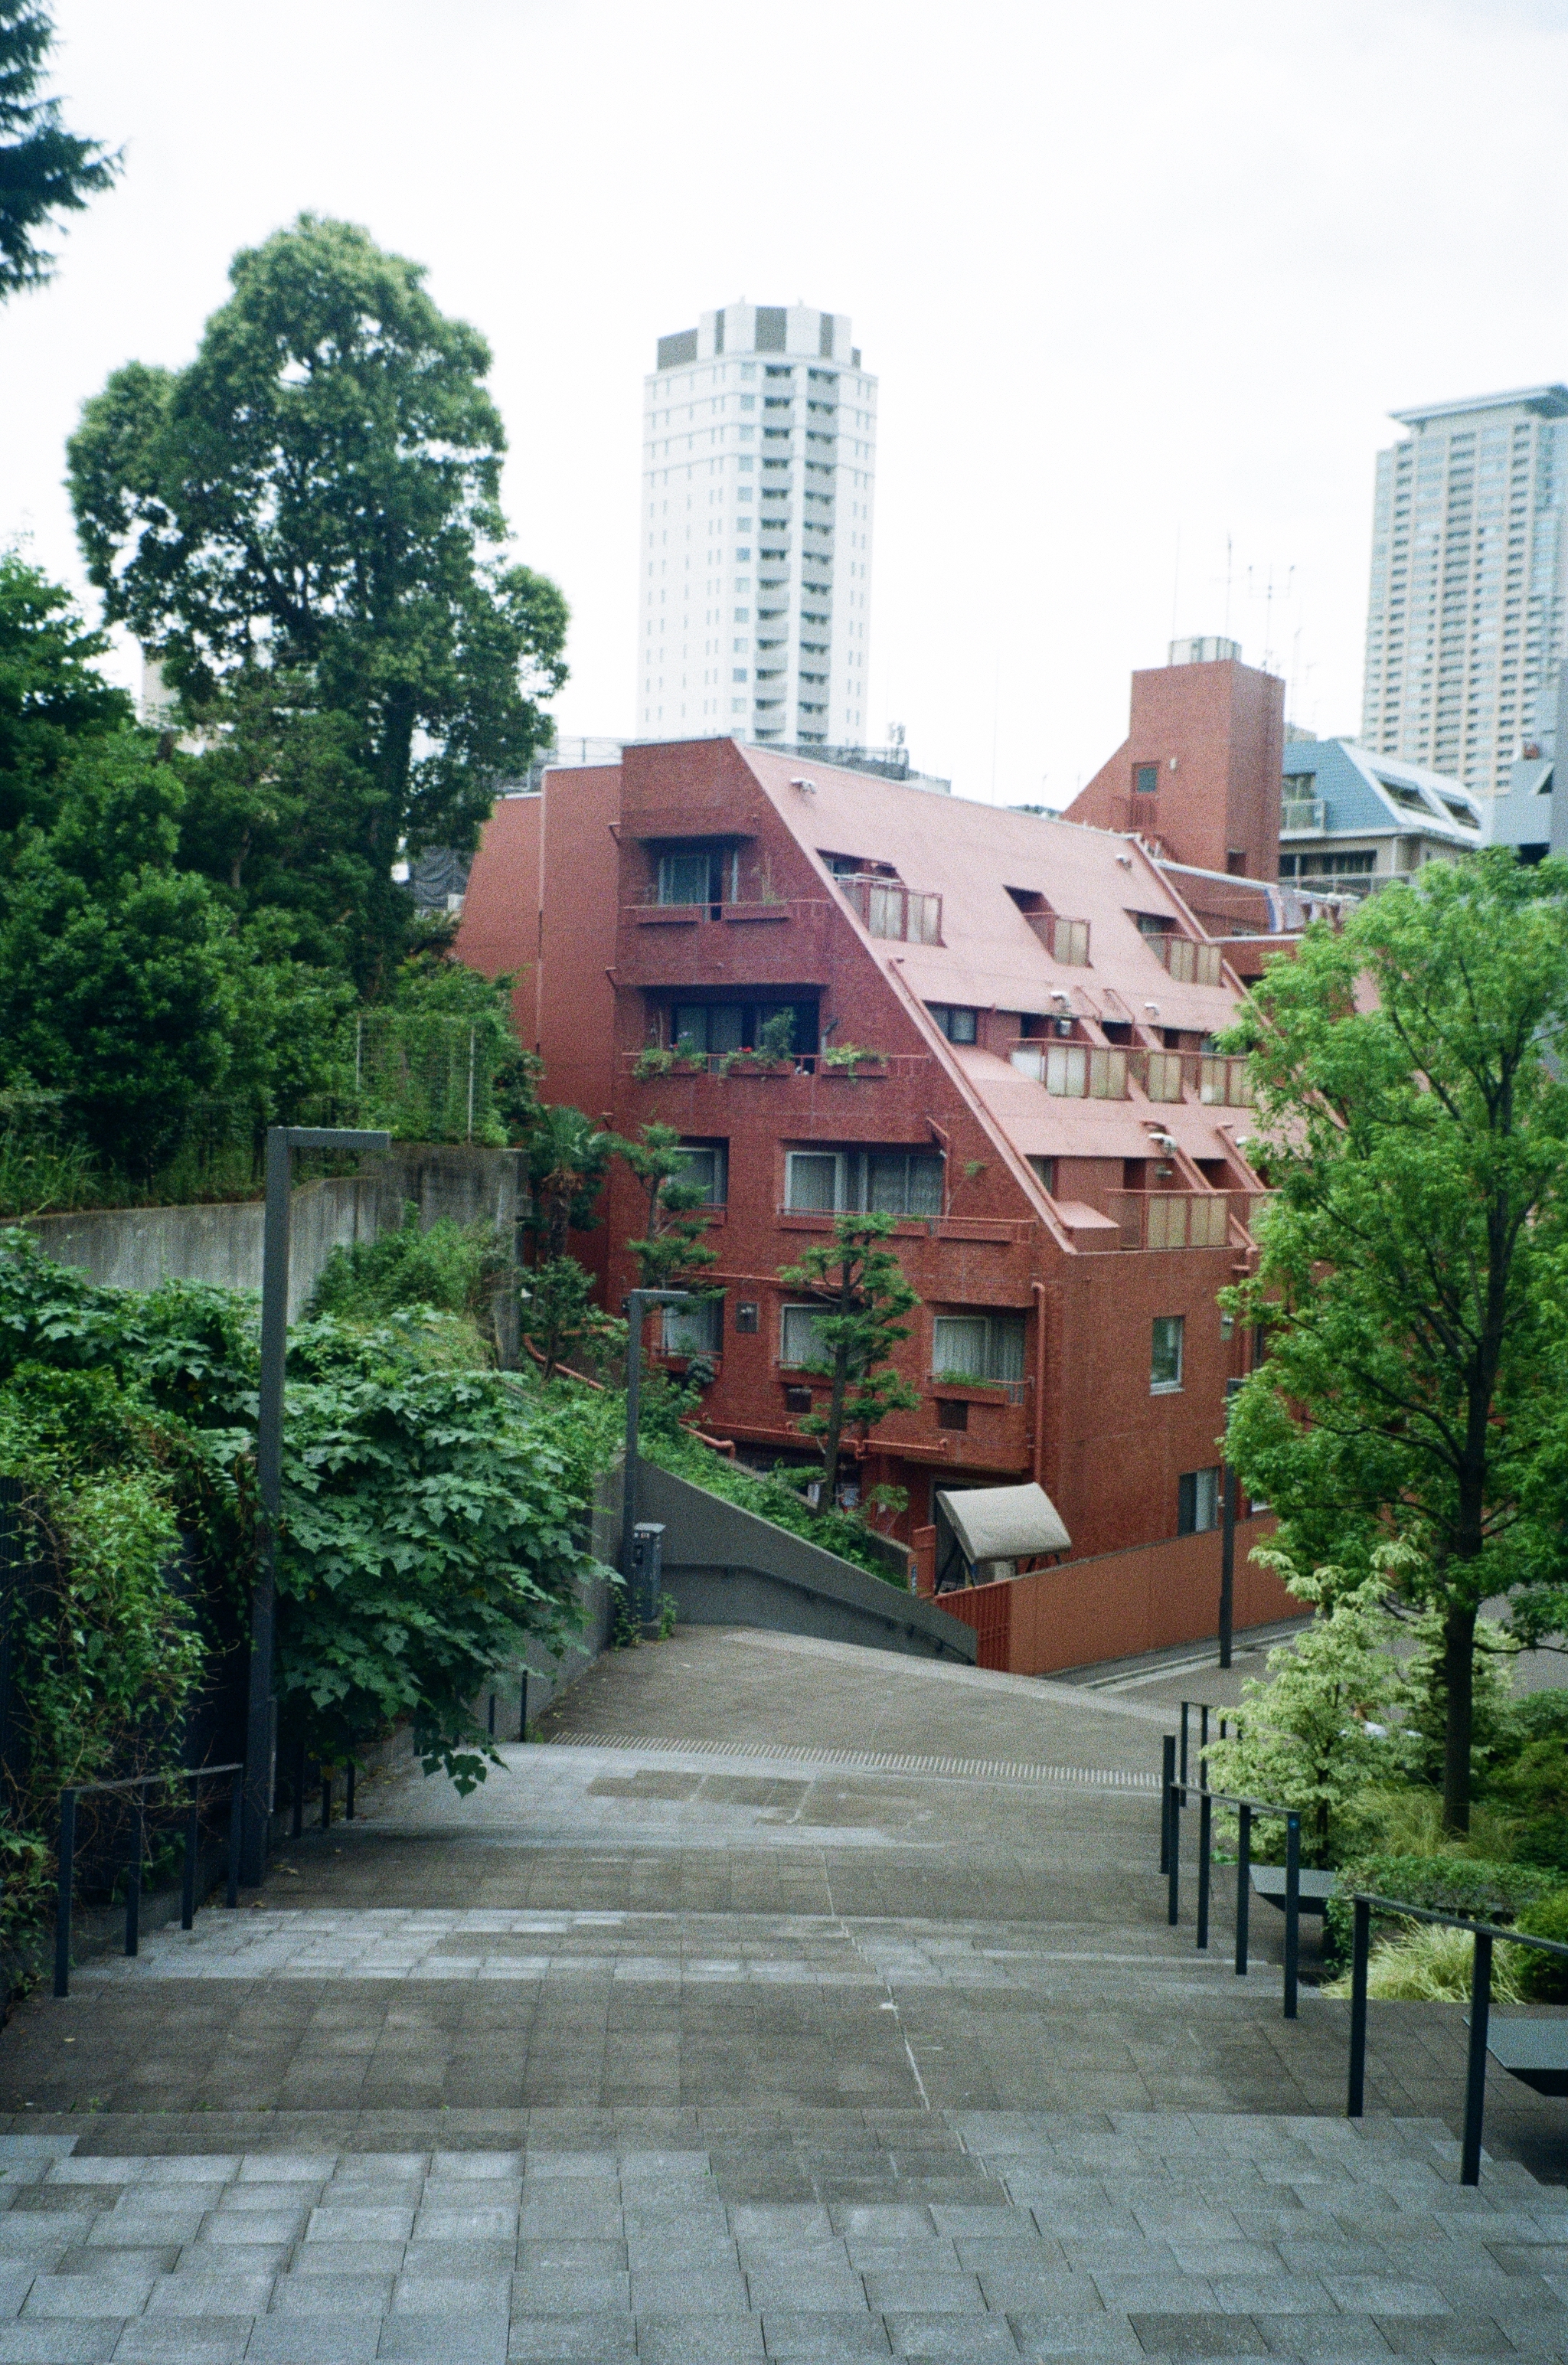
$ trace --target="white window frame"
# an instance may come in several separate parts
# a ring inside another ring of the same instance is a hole
[[[1150,1395],[1165,1395],[1182,1392],[1184,1380],[1184,1316],[1175,1315],[1153,1317],[1151,1331]],[[1164,1378],[1157,1376],[1158,1365],[1155,1343],[1161,1325],[1175,1324],[1175,1377]]]

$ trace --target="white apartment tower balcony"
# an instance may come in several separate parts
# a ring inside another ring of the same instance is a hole
[[[808,308],[736,304],[702,315],[697,327],[659,340],[656,369],[645,379],[637,699],[640,733],[651,737],[739,736],[766,743],[857,746],[868,739],[867,675],[878,387],[850,341],[849,318]]]
[[[1462,781],[1470,792],[1488,798],[1505,792],[1521,742],[1555,724],[1558,667],[1564,656],[1565,582],[1568,566],[1568,386],[1555,384],[1393,414],[1411,433],[1377,458],[1361,742],[1368,749]]]

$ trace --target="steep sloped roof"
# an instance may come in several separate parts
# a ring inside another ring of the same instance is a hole
[[[1282,769],[1289,779],[1312,775],[1316,784],[1312,792],[1328,803],[1327,835],[1416,835],[1449,839],[1455,846],[1473,847],[1481,843],[1483,809],[1463,783],[1402,760],[1379,755],[1349,739],[1286,742]],[[1287,821],[1282,835],[1294,835]]]

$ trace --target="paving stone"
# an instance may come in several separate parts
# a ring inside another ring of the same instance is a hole
[[[376,2355],[381,2331],[380,2317],[287,2315],[274,2314],[255,2322],[246,2354],[246,2365],[256,2359],[259,2365],[371,2365]]]
[[[153,2287],[154,2277],[83,2274],[59,2276],[40,2275],[34,2281],[21,2312],[23,2320],[33,2321],[42,2318],[126,2318],[143,2312]]]
[[[509,2348],[508,2320],[504,2314],[452,2315],[442,2318],[393,2316],[382,2327],[378,2357],[403,2360],[403,2365],[507,2365]]]
[[[833,2365],[833,2360],[888,2355],[891,2347],[882,2320],[859,2307],[836,2310],[763,2309],[765,2345],[769,2359],[822,2360],[823,2365]]]
[[[946,2364],[946,2360],[1016,2359],[1020,2352],[1013,2328],[1005,2317],[957,2317],[948,2313],[907,2315],[896,2312],[887,2315],[887,2328],[898,2355]]]
[[[252,2318],[215,2313],[197,2323],[174,2319],[144,2317],[127,2324],[113,2350],[115,2365],[237,2365],[245,2357],[252,2331]]]
[[[1270,2353],[1264,2337],[1249,2318],[1177,2312],[1155,2314],[1131,2312],[1129,2321],[1145,2353],[1183,2359]]]
[[[764,2353],[762,2317],[756,2316],[732,2318],[682,2315],[639,2316],[636,2321],[636,2349],[639,2365],[736,2365]]]
[[[118,2320],[103,2319],[94,2322],[17,2322],[0,2325],[0,2365],[101,2365],[112,2356],[124,2326]]]
[[[1032,2310],[1016,2310],[1008,2312],[1021,2352],[1026,2359],[1042,2359],[1078,2356],[1102,2358],[1139,2358],[1144,2353],[1127,2317],[1102,2313],[1042,2314]]]
[[[590,2360],[590,2365],[605,2365],[608,2359],[633,2357],[636,2346],[633,2319],[617,2310],[547,2315],[516,2315],[510,2322],[508,2356],[517,2360]]]

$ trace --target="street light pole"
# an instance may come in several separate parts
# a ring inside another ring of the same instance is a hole
[[[643,1328],[650,1307],[688,1303],[691,1293],[666,1289],[634,1289],[628,1295],[627,1386],[621,1562],[622,1573],[630,1582],[633,1573],[633,1549],[637,1510],[641,1357]]]
[[[263,1261],[261,1359],[256,1453],[263,1527],[261,1561],[252,1590],[240,1879],[255,1888],[264,1879],[275,1750],[275,1706],[273,1697],[277,1536],[281,1513],[283,1412],[287,1327],[292,1155],[297,1149],[349,1152],[386,1149],[392,1138],[387,1131],[272,1126],[266,1134]]]

